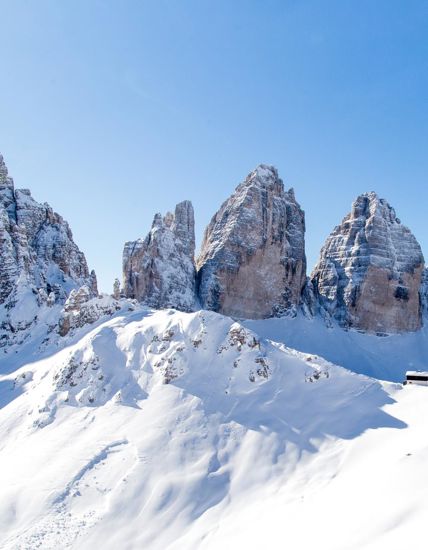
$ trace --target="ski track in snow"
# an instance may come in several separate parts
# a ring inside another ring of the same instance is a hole
[[[112,453],[122,453],[129,441],[123,440],[118,440],[107,445],[83,466],[65,488],[54,500],[51,508],[46,515],[17,537],[5,542],[4,548],[12,550],[31,550],[37,548],[52,550],[60,548],[69,548],[91,528],[95,525],[102,515],[104,500],[115,488],[107,483],[103,478],[103,470],[112,466],[108,460]],[[114,474],[122,478],[118,482],[123,482],[127,474],[132,468],[134,464],[129,468],[128,461],[123,457]],[[92,505],[86,506],[84,510],[73,511],[73,507],[79,509],[79,506],[75,506],[73,500],[78,501],[89,492],[93,492]]]

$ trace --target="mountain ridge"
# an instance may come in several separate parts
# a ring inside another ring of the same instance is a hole
[[[292,277],[275,278],[278,288],[300,289],[291,301],[274,310],[278,294],[269,294],[267,318],[241,320],[199,307],[194,257],[193,208],[189,202],[179,203],[174,214],[156,215],[149,236],[129,244],[124,266],[131,290],[125,292],[115,280],[112,295],[98,295],[93,274],[67,279],[51,238],[43,239],[32,257],[23,237],[60,223],[59,234],[69,237],[61,218],[34,202],[27,191],[17,193],[0,162],[0,214],[15,229],[0,240],[2,258],[16,260],[7,245],[19,248],[26,275],[22,281],[13,279],[10,292],[23,291],[23,298],[0,310],[2,323],[12,315],[32,321],[15,333],[6,323],[0,359],[0,544],[5,550],[116,548],[162,550],[212,550],[234,548],[281,550],[285,545],[324,550],[380,550],[406,546],[416,536],[424,543],[423,521],[427,513],[426,388],[401,385],[407,369],[422,369],[428,353],[428,327],[387,335],[383,327],[368,331],[343,321],[320,301],[318,290],[304,272],[304,217],[292,191],[285,192],[276,170],[268,166],[256,171],[220,209],[219,219],[231,218],[227,239],[222,236],[227,221],[209,228],[221,238],[208,241],[233,254],[234,268],[222,288],[238,280],[244,292],[246,281],[239,273],[240,265],[272,248],[278,253],[268,268]],[[382,252],[387,252],[391,229],[403,231],[387,205],[373,224],[385,229]],[[60,275],[57,292],[48,292],[31,273],[34,265],[43,276],[46,265]],[[351,237],[372,245],[367,203],[356,231],[349,219]],[[345,274],[360,269],[361,255],[341,254]],[[428,303],[428,270],[421,273],[421,310],[424,317]],[[391,281],[404,288],[402,263],[392,262]],[[26,207],[23,226],[15,213],[16,196]],[[245,229],[246,213],[256,222],[251,231]],[[378,262],[368,254],[365,267]],[[197,311],[180,312],[173,305]],[[72,240],[64,241],[74,251]],[[339,235],[346,242],[346,230]]]

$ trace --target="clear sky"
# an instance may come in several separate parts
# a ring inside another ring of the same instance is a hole
[[[0,0],[1,85],[0,90],[0,147],[17,187],[29,187],[37,200],[49,202],[70,224],[76,241],[86,255],[91,268],[96,269],[102,291],[110,291],[114,277],[121,275],[121,255],[124,241],[146,235],[155,212],[170,210],[182,199],[192,199],[196,213],[198,242],[211,216],[249,171],[262,162],[276,165],[287,187],[295,187],[296,197],[306,212],[308,268],[312,267],[327,235],[349,210],[352,200],[362,192],[373,190],[389,200],[404,223],[412,229],[428,257],[428,1],[406,0],[111,0]]]

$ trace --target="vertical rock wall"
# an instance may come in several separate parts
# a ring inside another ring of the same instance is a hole
[[[421,307],[420,292],[424,260],[420,246],[411,232],[396,216],[394,209],[384,200],[379,198],[375,193],[367,193],[358,197],[353,204],[351,213],[336,227],[328,238],[321,252],[321,257],[311,276],[317,298],[321,306],[330,313],[343,325],[373,332],[396,332],[415,331],[421,327]]]
[[[174,214],[168,212],[163,218],[160,213],[155,215],[151,230],[145,239],[140,239],[125,243],[123,255],[123,289],[126,297],[137,300],[155,308],[174,308],[185,311],[192,311],[196,305],[194,252],[195,248],[194,215],[192,204],[188,200],[177,204]]]
[[[281,314],[300,303],[302,289],[305,283],[306,263],[304,244],[305,225],[303,212],[295,199],[293,190],[286,192],[274,166],[260,165],[238,186],[233,194],[213,217],[205,232],[200,255],[197,261],[200,300],[203,307],[228,315],[244,318],[265,318]]]

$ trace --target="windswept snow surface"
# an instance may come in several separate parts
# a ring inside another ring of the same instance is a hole
[[[79,328],[60,352],[56,346],[39,361],[27,362],[22,354],[35,357],[29,347],[21,352],[23,366],[12,373],[8,355],[1,362],[0,396],[0,547],[6,549],[151,549],[155,550],[284,548],[330,550],[384,549],[425,548],[425,520],[428,513],[428,443],[426,436],[428,389],[381,382],[331,364],[317,356],[304,354],[263,339],[229,318],[210,312],[185,313],[142,310],[119,315],[93,328]]]
[[[261,336],[275,341],[284,343],[288,346],[307,353],[318,354],[330,361],[358,373],[393,382],[403,382],[407,370],[428,370],[428,318],[425,319],[424,325],[420,331],[379,336],[358,331],[353,329],[345,330],[332,320],[329,327],[321,317],[308,318],[300,313],[295,317],[287,317],[267,319],[258,321],[247,320],[242,323],[247,327],[255,331]]]

